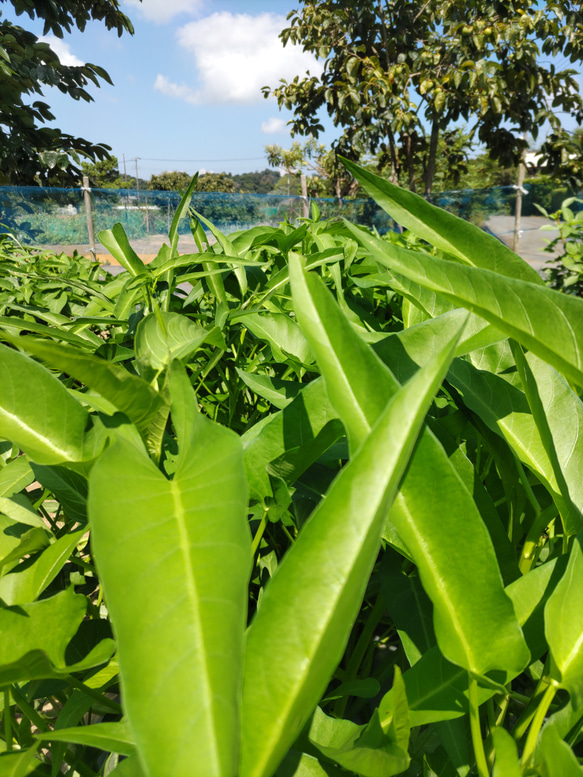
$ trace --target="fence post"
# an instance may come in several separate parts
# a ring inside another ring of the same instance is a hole
[[[515,218],[513,241],[512,249],[517,253],[521,230],[522,196],[528,192],[523,187],[526,171],[526,167],[523,154],[521,158],[518,169],[518,179],[517,183],[514,187],[516,191]]]
[[[83,176],[83,183],[82,190],[84,193],[84,201],[86,212],[87,227],[89,242],[89,248],[92,260],[96,260],[95,243],[93,221],[92,217],[91,190],[88,176]]]
[[[303,214],[304,218],[309,218],[310,213],[310,209],[307,192],[307,179],[305,174],[301,174],[300,178],[301,188],[301,194],[303,202]]]

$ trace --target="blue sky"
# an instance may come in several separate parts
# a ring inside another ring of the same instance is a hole
[[[56,125],[66,132],[110,145],[123,171],[124,154],[128,173],[135,174],[135,157],[142,179],[164,170],[248,172],[267,168],[264,146],[273,142],[288,147],[292,141],[286,124],[291,114],[279,110],[275,99],[265,100],[261,92],[262,85],[276,86],[281,78],[290,79],[307,71],[319,73],[322,65],[298,47],[283,47],[277,36],[286,25],[286,15],[300,4],[293,0],[142,0],[122,0],[122,8],[134,22],[135,36],[124,34],[121,38],[98,22],[90,23],[83,34],[75,30],[63,40],[48,40],[64,63],[89,62],[106,67],[115,86],[88,87],[94,98],[93,103],[77,102],[53,89],[46,89],[45,96],[57,118]],[[41,36],[42,24],[30,22],[28,16],[15,17],[11,4],[3,5],[2,12],[7,17]],[[328,144],[340,133],[326,116],[321,117],[327,131],[319,139]]]
[[[291,114],[280,111],[274,98],[266,100],[260,91],[263,85],[276,86],[280,78],[319,72],[322,65],[296,47],[283,47],[277,36],[286,25],[285,15],[299,4],[289,0],[145,0],[124,0],[121,5],[134,24],[135,34],[120,37],[97,22],[89,24],[83,34],[76,30],[62,41],[48,40],[62,60],[72,63],[91,62],[107,69],[115,86],[89,87],[94,103],[77,102],[53,89],[46,89],[45,96],[58,120],[54,123],[64,131],[110,145],[121,167],[124,153],[128,173],[135,174],[135,156],[141,178],[166,170],[184,170],[192,174],[198,169],[239,173],[267,168],[263,146],[273,142],[288,147],[292,141],[286,123]],[[16,17],[7,6],[5,16],[40,35],[43,26],[31,23],[27,16]],[[329,130],[320,139],[330,143],[337,133],[328,121]]]

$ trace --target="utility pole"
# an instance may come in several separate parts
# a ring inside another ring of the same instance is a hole
[[[126,153],[122,154],[123,162],[123,180],[125,184],[127,181],[126,162],[125,158],[125,154]]]

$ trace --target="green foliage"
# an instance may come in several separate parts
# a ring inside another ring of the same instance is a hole
[[[133,187],[133,183],[123,181],[120,175],[118,160],[114,155],[106,159],[94,163],[82,162],[80,167],[82,174],[88,176],[90,185],[97,188],[122,188]]]
[[[583,106],[576,79],[577,65],[583,56],[580,10],[567,0],[540,5],[531,0],[520,3],[477,1],[466,7],[452,0],[434,0],[404,4],[393,0],[319,0],[315,2],[304,1],[290,13],[280,40],[300,45],[323,62],[323,74],[299,76],[273,89],[264,87],[264,96],[274,95],[280,106],[295,112],[291,124],[293,133],[316,137],[323,128],[320,119],[322,108],[344,132],[336,144],[337,150],[354,161],[381,151],[380,165],[389,167],[391,182],[407,182],[412,189],[422,182],[426,195],[431,192],[438,164],[440,135],[446,138],[461,118],[470,124],[472,135],[506,166],[517,164],[525,146],[524,133],[536,134],[548,121],[555,132],[560,132],[559,109],[577,117]],[[559,70],[550,58],[563,56],[564,66]],[[451,148],[453,161],[458,154]]]
[[[0,774],[98,777],[293,777],[477,775],[481,777],[550,777],[581,773],[583,706],[582,531],[583,401],[583,302],[546,287],[534,271],[491,236],[347,161],[358,184],[409,231],[382,237],[358,225],[322,220],[316,209],[302,223],[259,226],[227,236],[189,205],[198,180],[192,179],[169,227],[167,240],[152,263],[144,265],[120,224],[99,236],[125,270],[114,278],[89,260],[31,251],[4,237],[0,255],[0,680]],[[177,250],[179,221],[188,215],[198,252],[181,256]]]
[[[150,181],[148,188],[164,191],[178,191],[182,192],[186,191],[191,180],[191,176],[185,172],[173,171],[167,171],[156,175],[152,175]]]
[[[218,192],[235,192],[235,185],[230,174],[222,173],[205,173],[198,178],[197,191]]]
[[[80,156],[101,162],[108,159],[109,146],[98,144],[64,133],[58,128],[41,126],[55,119],[47,103],[39,99],[29,102],[29,98],[43,94],[44,87],[55,87],[76,100],[92,101],[86,87],[91,83],[99,87],[100,78],[111,84],[110,76],[103,68],[90,64],[75,66],[63,65],[47,43],[39,41],[38,37],[25,29],[6,20],[0,20],[0,182],[11,185],[60,184],[70,185],[79,175]],[[83,0],[76,2],[69,0],[30,2],[23,0],[10,0],[17,14],[44,21],[43,35],[51,33],[60,39],[75,26],[82,31],[90,20],[102,21],[108,30],[115,29],[120,36],[124,30],[133,33],[131,22],[121,11],[117,0]]]
[[[545,265],[547,280],[551,288],[560,290],[570,294],[583,296],[583,210],[574,210],[571,206],[576,205],[578,209],[583,204],[581,200],[572,197],[564,200],[559,209],[552,213],[537,204],[538,211],[555,223],[551,225],[545,225],[541,229],[547,231],[559,231],[558,236],[547,242],[546,251],[555,255]]]

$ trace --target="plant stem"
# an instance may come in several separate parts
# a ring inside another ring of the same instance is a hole
[[[345,682],[355,679],[358,673],[358,670],[365,656],[372,639],[373,634],[385,611],[386,607],[385,601],[383,595],[379,594],[373,607],[369,613],[365,624],[349,661],[344,679]],[[348,697],[345,696],[337,701],[334,707],[334,715],[342,717],[346,708]]]
[[[487,763],[481,731],[478,700],[478,685],[477,680],[469,673],[469,705],[470,725],[472,740],[478,773],[479,777],[489,777],[489,771]]]
[[[535,553],[541,534],[546,527],[557,514],[557,510],[554,504],[552,504],[536,516],[525,540],[519,562],[519,569],[524,574],[530,570],[535,558]]]
[[[12,727],[10,703],[10,690],[8,687],[4,689],[4,701],[3,716],[6,750],[8,752],[12,750]]]
[[[265,530],[267,522],[267,512],[268,511],[264,510],[263,515],[261,519],[260,524],[253,538],[251,552],[252,550],[252,556],[254,559],[257,552],[258,552],[259,546]]]
[[[547,688],[537,710],[530,728],[522,756],[521,764],[524,768],[534,752],[539,733],[551,703],[557,690],[554,684],[551,683]]]
[[[12,687],[12,695],[15,703],[21,711],[40,731],[47,731],[51,728],[44,719],[26,700],[19,688],[15,684]]]

